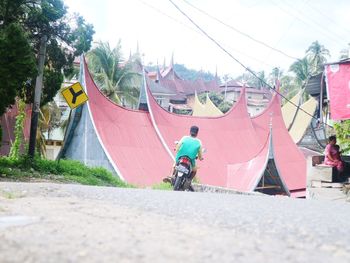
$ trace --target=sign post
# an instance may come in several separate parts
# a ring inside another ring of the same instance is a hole
[[[62,95],[65,99],[71,109],[73,109],[79,106],[84,103],[88,100],[88,97],[84,90],[79,82],[76,83],[64,89],[61,93]]]

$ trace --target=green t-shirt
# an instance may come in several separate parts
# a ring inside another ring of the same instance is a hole
[[[189,136],[185,136],[179,141],[180,147],[176,155],[176,162],[178,161],[181,156],[187,156],[191,159],[193,167],[194,165],[195,167],[195,159],[197,156],[201,148],[201,142],[199,139]]]

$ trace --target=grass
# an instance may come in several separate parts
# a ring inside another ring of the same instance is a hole
[[[0,191],[0,196],[1,196],[7,199],[15,199],[19,197],[15,194],[16,193],[2,191],[1,193]]]
[[[170,183],[166,183],[162,182],[158,184],[152,186],[152,189],[157,190],[166,190],[170,191],[168,190],[172,191],[173,189]]]
[[[124,182],[105,169],[100,167],[96,168],[90,168],[77,161],[67,160],[54,161],[42,159],[36,157],[32,162],[28,157],[24,156],[16,160],[5,157],[0,157],[0,176],[13,180],[26,180],[34,178],[45,179],[62,182],[74,182],[86,185],[106,186],[125,187],[134,187]]]

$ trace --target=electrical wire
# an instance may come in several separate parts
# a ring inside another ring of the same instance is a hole
[[[237,59],[228,51],[218,42],[212,37],[203,29],[197,23],[193,21],[191,17],[190,17],[177,5],[172,1],[174,0],[167,0],[183,15],[198,29],[208,38],[215,44],[230,57],[247,71],[249,72],[255,77],[263,83],[270,89],[283,98],[298,109],[302,111],[309,116],[315,119],[317,119],[317,118],[306,111],[298,105],[297,105],[293,102],[287,98],[277,90],[269,85],[266,81],[258,76],[255,72],[250,69]]]
[[[313,22],[315,23],[317,27],[316,27],[312,25],[307,21],[301,18],[288,10],[291,9],[296,9],[288,5],[287,9],[286,9],[283,7],[282,7],[274,1],[272,1],[275,5],[277,7],[285,13],[289,15],[290,16],[294,17],[298,20],[304,24],[308,26],[312,26],[321,33],[325,35],[327,35],[328,39],[337,44],[338,45],[339,45],[339,41],[338,37],[331,35],[329,31],[324,30],[322,26],[320,24]],[[279,1],[278,3],[280,3]]]
[[[316,7],[312,5],[307,1],[304,1],[311,9],[312,10],[317,12],[323,17],[321,18],[325,17],[335,25],[339,28],[343,29],[345,31],[349,34],[350,32],[350,30],[341,25],[335,20],[333,18]]]
[[[343,38],[343,36],[339,35],[335,32],[334,31],[326,30],[323,25],[319,23],[319,19],[318,21],[314,16],[310,15],[310,12],[304,8],[301,8],[300,10],[299,6],[298,6],[294,4],[290,4],[290,2],[286,1],[283,1],[287,8],[288,9],[292,9],[296,11],[297,13],[301,15],[301,17],[306,18],[305,22],[311,22],[315,25],[320,29],[326,33],[330,36],[331,36],[339,42],[340,41],[338,40]],[[303,12],[306,11],[308,12]]]
[[[211,15],[205,11],[195,6],[191,3],[186,0],[181,0],[196,10],[202,13],[207,16],[232,30],[233,30],[242,35],[258,43],[259,44],[264,46],[268,48],[272,51],[277,52],[291,59],[295,60],[300,61],[300,59],[287,54],[287,53],[271,46],[259,40],[258,40],[251,36],[234,27]],[[259,62],[272,67],[275,68],[275,66],[266,63],[266,62],[261,61]],[[295,77],[301,81],[303,81],[303,79],[302,79],[296,75]],[[248,55],[245,55],[257,61],[260,61],[258,60],[253,58]],[[232,48],[231,49],[236,51],[237,52],[242,54],[242,53]],[[288,27],[290,28],[291,27],[295,20],[294,20],[292,24]]]
[[[138,1],[146,6],[151,9],[174,21],[175,22],[176,22],[187,28],[200,35],[202,35],[202,33],[194,28],[191,27],[173,17],[165,13],[158,8],[157,8],[150,4],[142,0],[136,0]],[[271,64],[264,62],[266,61],[260,60],[258,59],[245,53],[238,50],[232,47],[227,45],[227,47],[243,56],[248,58],[265,65],[270,67],[273,68],[276,66]]]
[[[298,60],[298,58],[289,55],[283,51],[280,50],[269,45],[262,41],[257,39],[246,33],[234,27],[215,17],[203,10],[195,6],[191,3],[186,0],[181,0],[193,8],[205,15],[216,21],[234,31],[255,42],[266,47],[267,48],[273,51],[281,54],[284,55],[284,56],[294,60]]]

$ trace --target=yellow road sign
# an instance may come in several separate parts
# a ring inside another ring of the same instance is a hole
[[[61,93],[70,107],[72,109],[73,109],[84,103],[88,100],[88,96],[87,95],[84,91],[80,83],[78,82],[68,87],[61,92]]]

